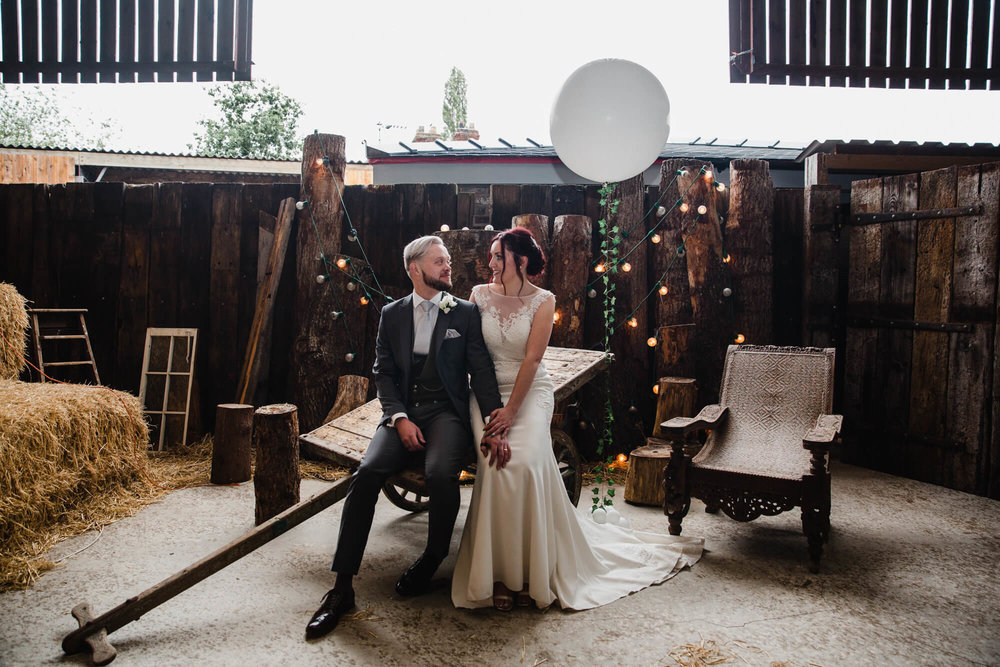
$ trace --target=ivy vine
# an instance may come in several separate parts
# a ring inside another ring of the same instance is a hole
[[[599,190],[601,206],[606,215],[597,222],[601,239],[600,250],[604,268],[601,278],[604,290],[603,318],[604,322],[604,352],[610,359],[611,351],[611,340],[615,322],[615,284],[611,279],[611,274],[617,273],[619,248],[621,241],[620,228],[609,221],[616,215],[620,202],[618,198],[612,199],[616,185],[605,183]],[[605,383],[604,428],[598,440],[597,451],[599,455],[612,446],[614,417],[612,409],[610,377]]]

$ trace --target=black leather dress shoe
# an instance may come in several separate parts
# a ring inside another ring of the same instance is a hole
[[[307,639],[314,639],[324,636],[335,628],[339,621],[341,616],[355,606],[354,591],[342,592],[331,589],[325,596],[319,609],[315,612],[307,626],[305,635]]]
[[[432,578],[441,561],[422,555],[406,570],[396,583],[396,592],[407,597],[417,596],[427,593],[431,588]]]

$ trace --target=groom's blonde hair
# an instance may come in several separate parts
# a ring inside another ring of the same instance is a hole
[[[445,245],[440,237],[432,235],[426,235],[418,238],[408,243],[403,250],[403,256],[404,270],[408,273],[410,264],[420,260],[426,253],[432,245]]]

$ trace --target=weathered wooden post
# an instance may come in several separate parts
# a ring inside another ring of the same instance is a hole
[[[488,267],[490,242],[496,232],[477,229],[455,230],[436,233],[444,242],[452,257],[452,287],[449,291],[460,298],[467,299],[473,286],[486,282],[490,279],[490,272]]]
[[[513,216],[511,228],[522,227],[531,232],[547,260],[550,258],[551,248],[549,240],[549,216],[538,214],[521,214]],[[548,265],[544,271],[532,281],[537,285],[546,289],[550,289],[550,271]]]
[[[734,320],[734,333],[743,335],[747,343],[762,344],[774,344],[773,321],[774,302],[773,270],[774,224],[773,220],[774,191],[767,162],[762,160],[739,159],[732,161],[730,168],[731,177],[729,211],[726,224],[725,249],[730,258],[728,263],[732,293]]]
[[[255,502],[255,522],[257,526],[298,503],[300,498],[299,449],[298,441],[299,429],[296,406],[289,404],[274,404],[258,408],[254,414],[254,433],[253,440],[257,455],[256,467],[254,475]]]
[[[552,346],[579,348],[583,346],[584,319],[587,285],[592,254],[591,247],[592,221],[589,217],[581,215],[561,215],[555,219],[547,272],[550,276],[549,289],[556,295],[558,319],[555,323],[552,335]]]
[[[244,404],[219,404],[216,410],[216,427],[213,441],[210,483],[217,484],[230,484],[248,481],[251,477],[251,455],[253,416],[254,409],[252,405]]]
[[[811,185],[804,192],[803,242],[804,248],[803,295],[802,319],[803,327],[801,338],[804,345],[820,347],[842,346],[843,341],[835,338],[838,320],[839,247],[842,233],[838,228],[838,208],[840,204],[841,188],[837,185]]]
[[[337,399],[330,411],[326,416],[323,423],[326,424],[360,406],[366,402],[369,385],[369,378],[355,375],[342,375],[338,381],[338,388]]]

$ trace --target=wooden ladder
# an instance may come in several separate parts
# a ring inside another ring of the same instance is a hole
[[[27,309],[32,319],[32,333],[36,351],[41,383],[47,380],[46,368],[73,366],[90,366],[95,384],[101,384],[85,320],[86,309],[71,309],[54,308],[50,309]],[[46,361],[43,355],[43,341],[84,341],[87,358],[78,360]]]

